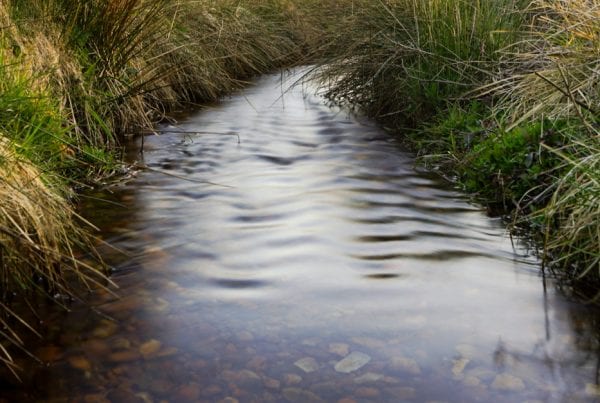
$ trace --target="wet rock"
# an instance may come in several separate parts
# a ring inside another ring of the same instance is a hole
[[[120,351],[112,353],[108,356],[109,361],[117,363],[124,362],[129,362],[138,360],[141,357],[138,351],[134,350],[127,350],[123,351]]]
[[[337,372],[346,373],[350,373],[355,371],[361,368],[368,363],[372,359],[369,355],[356,351],[350,354],[333,366]]]
[[[287,373],[289,374],[285,374],[283,378],[283,382],[287,385],[296,385],[302,382],[302,377],[296,374],[291,374]]]
[[[315,347],[318,345],[319,339],[315,338],[310,338],[302,340],[302,345],[306,346]]]
[[[266,377],[264,380],[264,384],[266,388],[273,389],[279,389],[281,385],[281,382],[277,380],[272,378]]]
[[[96,338],[107,338],[115,334],[118,330],[118,326],[115,322],[103,319],[100,322],[99,326],[95,328],[92,332],[92,336]]]
[[[266,359],[264,358],[265,357],[255,356],[245,365],[249,368],[250,368],[254,370],[260,371],[264,369],[266,363]]]
[[[415,375],[419,375],[421,373],[421,369],[418,363],[413,359],[405,357],[393,357],[391,361],[391,368]]]
[[[74,368],[84,371],[91,371],[92,367],[92,366],[89,360],[82,356],[73,356],[68,359],[69,364]]]
[[[479,366],[472,369],[467,370],[465,373],[466,376],[471,376],[476,377],[485,382],[490,382],[494,379],[497,374],[496,372],[491,370],[484,367]]]
[[[319,366],[315,359],[311,357],[305,357],[294,362],[294,365],[299,368],[306,373],[314,372],[315,371],[319,369]]]
[[[109,345],[107,344],[105,340],[92,339],[84,342],[82,346],[83,350],[85,350],[87,354],[90,354],[96,356],[104,356],[109,354],[111,349]]]
[[[222,393],[222,389],[220,386],[216,385],[209,385],[209,386],[201,390],[201,394],[204,396],[213,396]]]
[[[112,402],[133,403],[144,403],[143,399],[135,395],[131,390],[124,388],[117,388],[117,389],[110,391],[107,395],[108,400]]]
[[[380,394],[379,390],[375,388],[369,387],[360,387],[355,391],[355,395],[359,397],[366,398],[377,398]]]
[[[139,352],[144,358],[148,358],[157,353],[160,349],[162,345],[161,342],[155,339],[151,339],[143,343],[139,348]]]
[[[462,380],[463,384],[469,387],[478,387],[482,385],[482,383],[480,379],[476,377],[472,376],[467,376]]]
[[[471,345],[467,344],[460,344],[455,347],[455,349],[461,356],[465,358],[472,359],[476,356],[477,350],[476,348]]]
[[[201,393],[201,388],[199,384],[195,383],[188,383],[190,384],[184,385],[177,389],[176,395],[178,401],[191,402],[195,402],[199,400]]]
[[[254,336],[251,332],[247,331],[242,331],[237,334],[237,338],[241,341],[247,342],[252,341],[254,340]]]
[[[238,371],[227,370],[222,372],[222,377],[227,381],[240,387],[250,388],[257,387],[261,386],[262,382],[260,376],[254,372],[246,369]]]
[[[354,382],[358,384],[373,383],[384,379],[385,377],[384,375],[371,372],[368,372],[354,379]]]
[[[504,374],[500,374],[496,376],[491,386],[494,389],[508,391],[521,391],[525,389],[525,385],[523,381],[519,378],[515,376],[506,373]]]
[[[348,344],[344,343],[330,343],[328,347],[328,351],[333,354],[335,354],[341,357],[346,357],[349,353],[350,346]]]
[[[127,339],[122,337],[118,337],[111,342],[111,347],[114,349],[127,349],[131,348],[131,342]]]
[[[386,343],[384,341],[377,339],[369,337],[355,337],[351,339],[355,343],[362,346],[373,349],[378,349],[386,347]]]
[[[600,386],[596,384],[591,383],[587,383],[585,386],[585,394],[588,396],[596,397],[600,397]]]
[[[157,357],[169,357],[177,354],[179,350],[177,348],[173,347],[168,347],[161,350],[157,353],[154,355]]]
[[[169,394],[174,387],[172,383],[167,380],[163,379],[155,379],[150,383],[149,387],[152,392],[156,394],[161,396],[165,396]]]
[[[393,396],[394,400],[395,401],[399,401],[409,399],[414,399],[416,395],[416,389],[411,387],[392,387],[386,389],[391,396]]]
[[[52,362],[56,361],[60,359],[62,355],[62,350],[58,347],[54,345],[48,345],[50,346],[45,346],[37,350],[35,355],[41,360],[45,362]]]
[[[108,400],[104,394],[96,393],[98,394],[91,394],[85,395],[83,399],[84,403],[112,403],[109,399]]]
[[[228,343],[225,347],[225,352],[230,355],[232,355],[236,354],[238,350],[236,346],[232,343]]]
[[[305,390],[297,388],[287,388],[283,390],[283,395],[286,400],[290,402],[307,403],[313,403],[322,402],[324,401],[312,392]]]
[[[465,358],[461,358],[457,360],[453,360],[453,366],[451,371],[455,377],[461,377],[466,367],[470,361],[470,359]]]
[[[150,393],[144,392],[141,392],[134,394],[138,397],[145,403],[154,403],[154,401],[149,394]]]

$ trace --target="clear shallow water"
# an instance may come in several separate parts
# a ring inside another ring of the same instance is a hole
[[[563,300],[550,283],[545,288],[537,261],[512,244],[502,225],[434,175],[415,170],[413,158],[380,129],[324,105],[321,98],[299,87],[282,94],[279,76],[269,76],[219,105],[182,118],[177,126],[162,126],[163,135],[145,137],[143,162],[151,168],[124,185],[92,196],[106,201],[88,200],[83,214],[102,228],[104,238],[121,252],[105,248],[106,259],[115,267],[114,280],[120,287],[118,299],[104,292],[93,296],[92,303],[102,316],[78,305],[69,316],[49,310],[45,342],[35,351],[48,365],[28,367],[23,386],[6,380],[2,393],[6,400],[94,401],[274,401],[445,401],[449,402],[592,401],[600,399],[597,386],[598,326],[592,311]]]

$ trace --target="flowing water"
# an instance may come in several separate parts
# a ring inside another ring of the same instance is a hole
[[[83,213],[102,229],[104,239],[120,251],[104,248],[105,257],[114,267],[113,279],[119,286],[119,299],[103,291],[91,297],[98,313],[79,305],[68,315],[50,311],[45,342],[36,351],[47,364],[28,367],[23,386],[5,380],[3,401],[32,400],[104,402],[138,401],[283,402],[442,401],[451,402],[598,401],[598,326],[591,309],[566,301],[543,276],[538,262],[510,239],[501,221],[491,217],[435,175],[415,169],[413,157],[388,135],[375,126],[326,105],[313,89],[298,86],[286,92],[279,76],[269,76],[220,104],[181,118],[180,123],[161,127],[161,136],[145,136],[143,161],[150,169],[139,172],[135,179],[89,198]]]

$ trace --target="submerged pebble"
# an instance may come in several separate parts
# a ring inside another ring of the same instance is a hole
[[[337,372],[346,373],[350,373],[355,371],[361,368],[365,365],[371,360],[370,356],[366,354],[361,352],[356,351],[351,353],[343,359],[337,363],[336,363],[334,367]]]

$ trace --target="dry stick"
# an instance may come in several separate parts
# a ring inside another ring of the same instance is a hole
[[[145,164],[135,163],[137,164],[133,164],[134,167],[140,169],[155,172],[180,179],[192,182],[206,184],[223,187],[228,188],[234,188],[234,186],[226,185],[213,182],[209,181],[190,178],[172,173],[162,170],[150,167]]]

